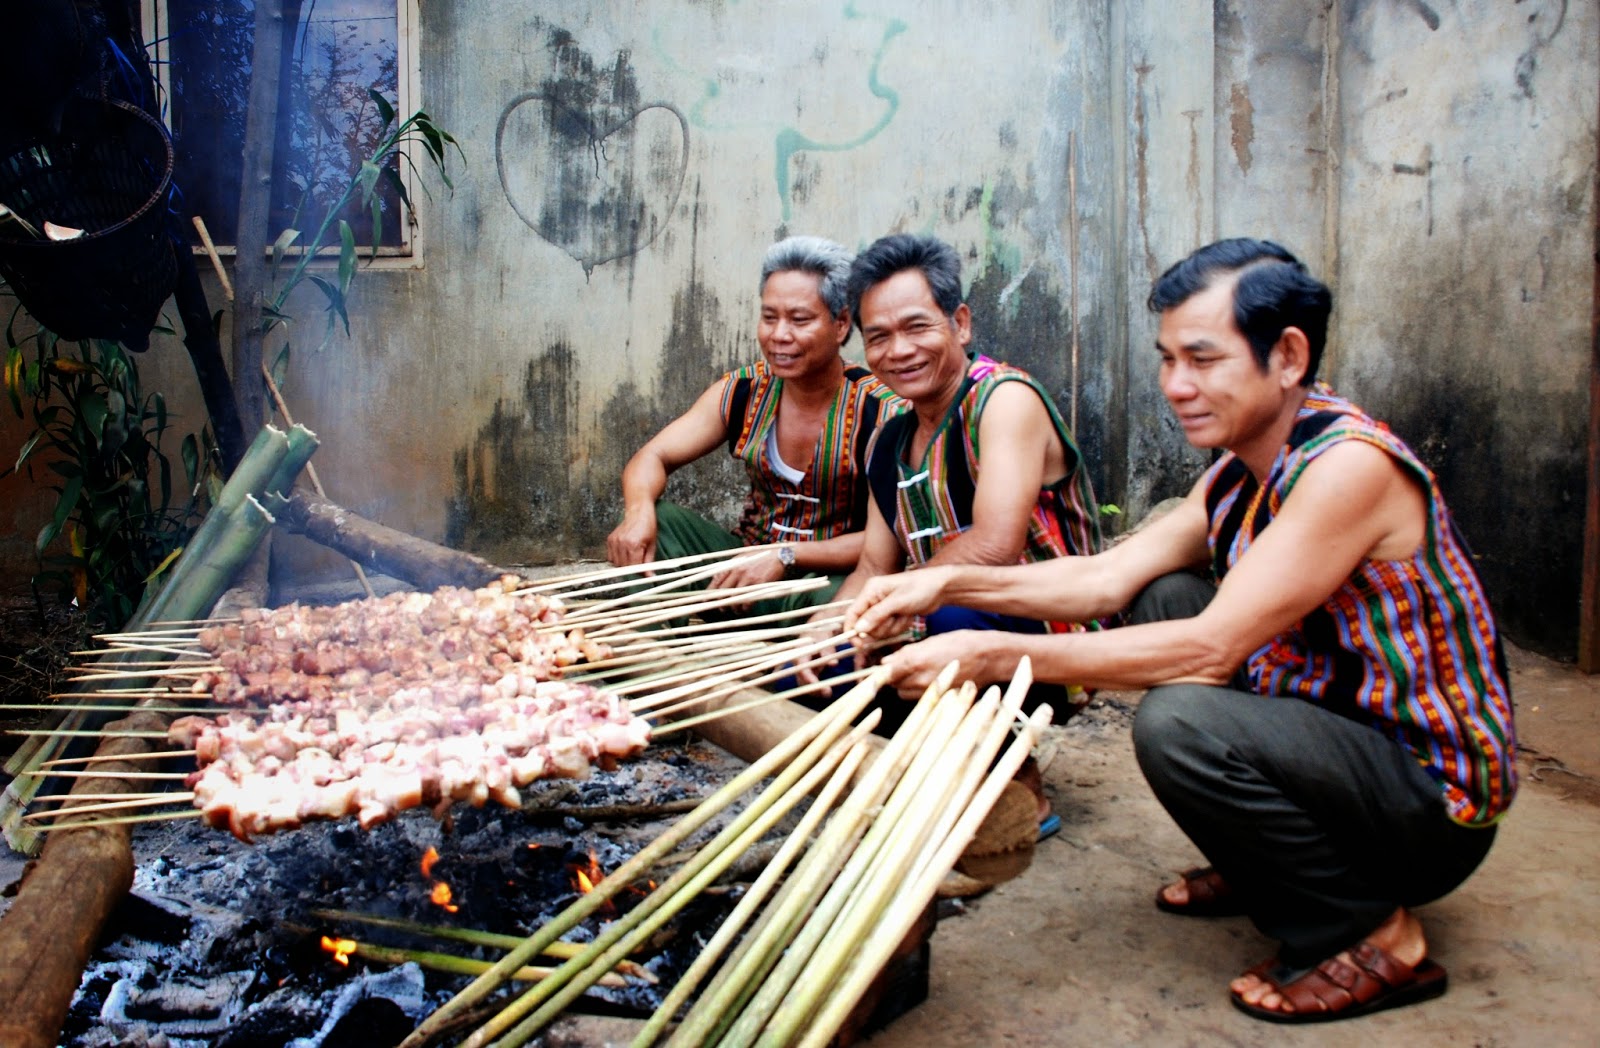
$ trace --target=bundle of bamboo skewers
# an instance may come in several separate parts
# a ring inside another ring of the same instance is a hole
[[[461,1042],[467,1048],[523,1046],[710,884],[800,802],[811,800],[797,827],[633,1042],[633,1048],[655,1045],[733,1048],[822,1047],[830,1042],[921,914],[1026,756],[1052,711],[1042,706],[1024,720],[1019,712],[1032,675],[1025,660],[1004,695],[993,687],[979,700],[971,683],[951,688],[958,667],[948,665],[886,748],[864,769],[869,752],[862,738],[877,720],[875,711],[852,727],[885,678],[876,671],[500,960],[418,1027],[401,1048],[419,1048],[446,1030],[618,893],[635,885],[663,856],[769,777],[772,781],[719,833],[649,896]]]

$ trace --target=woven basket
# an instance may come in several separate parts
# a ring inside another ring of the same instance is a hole
[[[34,319],[67,340],[103,338],[121,341],[132,350],[144,350],[161,308],[176,284],[177,262],[168,228],[168,200],[174,153],[165,126],[140,109],[122,102],[79,99],[69,108],[60,135],[36,142],[0,160],[0,201],[41,232],[45,221],[86,231],[83,236],[65,242],[33,237],[15,222],[0,224],[0,273]]]

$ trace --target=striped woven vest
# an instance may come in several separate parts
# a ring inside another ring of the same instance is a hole
[[[1214,463],[1205,479],[1213,569],[1219,583],[1270,522],[1307,466],[1319,455],[1344,441],[1359,440],[1383,449],[1413,475],[1426,493],[1429,519],[1425,541],[1410,559],[1386,562],[1365,561],[1324,604],[1250,655],[1243,668],[1250,688],[1259,694],[1300,697],[1371,725],[1408,748],[1441,785],[1451,817],[1466,825],[1490,824],[1507,810],[1516,788],[1515,743],[1508,673],[1487,598],[1432,474],[1390,430],[1319,382],[1306,398],[1287,445],[1281,450],[1263,487],[1231,452]]]

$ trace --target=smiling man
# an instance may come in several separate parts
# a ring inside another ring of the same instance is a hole
[[[608,556],[612,564],[627,565],[753,545],[775,544],[769,554],[712,578],[712,588],[728,588],[808,574],[830,576],[832,585],[755,607],[760,612],[805,608],[827,601],[859,556],[868,500],[864,466],[867,446],[890,392],[865,368],[845,362],[840,354],[852,331],[845,287],[852,256],[840,244],[818,237],[796,235],[771,246],[762,262],[757,340],[762,359],[720,378],[682,415],[662,429],[630,459],[621,477],[625,519],[607,536]],[[751,487],[735,533],[661,498],[673,471],[724,446],[745,466]]]
[[[1223,452],[1179,508],[1101,555],[1005,569],[942,567],[871,581],[847,615],[847,626],[886,636],[935,606],[952,603],[1018,616],[1086,621],[1130,607],[1126,627],[1055,637],[956,632],[902,649],[887,659],[902,686],[914,687],[952,658],[976,681],[1005,680],[1025,654],[1040,679],[1148,690],[1132,728],[1136,755],[1158,799],[1210,862],[1157,892],[1158,909],[1193,916],[1245,914],[1281,947],[1276,955],[1230,982],[1233,1003],[1255,1017],[1277,1022],[1327,1021],[1436,997],[1447,985],[1412,908],[1454,890],[1483,860],[1516,788],[1509,682],[1488,602],[1433,476],[1399,437],[1316,379],[1332,297],[1292,254],[1270,241],[1239,239],[1210,244],[1172,267],[1157,281],[1148,303],[1159,314],[1160,385],[1192,445]]]
[[[840,598],[855,594],[872,577],[911,567],[948,564],[1007,565],[1096,552],[1100,539],[1094,495],[1072,437],[1045,390],[1024,371],[969,351],[973,336],[970,308],[962,301],[959,258],[949,246],[931,237],[900,234],[881,238],[855,258],[847,287],[871,370],[912,409],[885,423],[874,442],[868,472],[872,493],[860,562],[838,592]],[[1052,627],[1045,621],[947,606],[929,615],[921,627],[930,634],[962,629],[997,629],[1041,634]],[[1033,696],[1064,714],[1059,688]],[[891,726],[906,710],[898,703],[884,711]]]

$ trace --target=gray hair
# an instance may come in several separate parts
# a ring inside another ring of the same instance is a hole
[[[760,288],[764,289],[767,278],[776,272],[797,271],[815,274],[819,280],[819,295],[833,317],[838,317],[847,307],[846,287],[853,256],[848,250],[838,243],[817,236],[791,236],[771,246],[766,253],[761,270]]]

